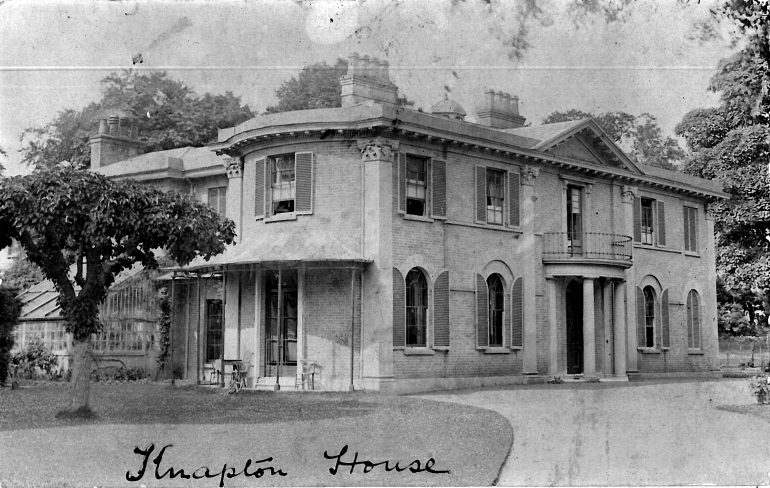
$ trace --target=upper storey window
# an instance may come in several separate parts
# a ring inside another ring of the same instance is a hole
[[[257,219],[283,214],[312,214],[313,188],[314,154],[310,152],[302,152],[272,156],[255,161],[255,215]]]
[[[296,187],[295,178],[295,158],[293,154],[270,158],[271,174],[271,190],[272,214],[294,212],[295,204]]]
[[[505,187],[505,172],[503,171],[487,168],[486,174],[487,184],[487,190],[486,194],[487,204],[487,224],[503,225],[503,215]]]
[[[427,194],[428,187],[427,182],[428,160],[429,159],[410,155],[406,155],[406,162],[407,169],[406,174],[406,213],[410,215],[425,216],[426,212]]]
[[[634,219],[634,241],[641,244],[650,246],[655,245],[662,246],[666,246],[666,233],[665,202],[651,198],[636,197],[634,203],[633,217]]]
[[[215,209],[215,210],[222,218],[226,217],[226,187],[218,187],[216,188],[210,188],[208,191],[208,204]]]

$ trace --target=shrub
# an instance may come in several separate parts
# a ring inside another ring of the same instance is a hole
[[[25,349],[13,355],[11,359],[11,367],[14,377],[20,377],[28,379],[36,379],[42,374],[50,377],[58,365],[58,357],[49,350],[41,340],[37,339],[30,340]]]
[[[14,290],[4,288],[0,288],[0,386],[4,385],[8,375],[11,356],[10,351],[13,347],[14,343],[13,336],[13,330],[16,325],[21,312],[21,303],[15,296]]]
[[[764,405],[770,404],[770,376],[766,376],[758,375],[750,378],[750,385],[753,393],[757,398],[758,403]]]

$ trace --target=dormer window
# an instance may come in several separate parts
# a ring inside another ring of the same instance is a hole
[[[270,158],[271,170],[271,189],[272,215],[276,214],[294,212],[295,206],[296,185],[295,184],[295,159],[294,154],[290,154]]]

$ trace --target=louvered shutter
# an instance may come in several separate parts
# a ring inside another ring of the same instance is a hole
[[[512,288],[511,323],[512,334],[511,341],[511,347],[523,347],[523,289],[522,278],[516,279]]]
[[[393,347],[404,347],[406,339],[405,308],[406,291],[405,286],[405,281],[403,276],[398,269],[393,268]]]
[[[444,271],[438,275],[434,284],[434,325],[433,323],[434,346],[445,347],[450,345],[450,331],[449,308],[449,271]]]
[[[666,236],[665,213],[665,204],[661,200],[656,202],[657,209],[658,231],[658,245],[665,246],[666,244]]]
[[[263,219],[265,215],[265,183],[266,159],[256,160],[255,169],[255,219]]]
[[[690,213],[688,207],[683,207],[684,236],[684,245],[685,251],[691,251],[690,230],[689,219],[690,221]]]
[[[313,208],[312,203],[313,164],[314,156],[312,152],[301,152],[295,154],[295,212],[301,212],[312,213]]]
[[[406,213],[406,155],[402,153],[398,153],[398,203],[398,211],[402,213]]]
[[[662,324],[661,301],[659,300],[655,300],[654,307],[655,319],[654,323],[658,326],[654,328],[654,342],[653,346],[658,347],[662,342]]]
[[[633,209],[634,236],[634,242],[641,242],[641,198],[637,197],[634,198]]]
[[[697,209],[691,209],[689,223],[690,231],[689,229],[690,239],[690,250],[694,252],[698,251],[698,230]]]
[[[476,166],[476,223],[486,223],[487,219],[486,188],[486,168],[482,166]]]
[[[641,288],[637,287],[637,297],[636,301],[637,311],[637,330],[638,334],[637,341],[638,339],[637,347],[646,347],[645,326],[645,315],[644,298],[644,294]]]
[[[661,299],[661,307],[662,343],[661,341],[662,347],[666,348],[670,347],[670,322],[669,299],[669,292],[667,288],[663,293]]]
[[[693,322],[692,307],[692,292],[689,292],[687,298],[686,306],[687,308],[687,330],[688,348],[693,348],[694,340],[693,332],[692,327]]]
[[[511,347],[512,343],[512,324],[511,293],[505,293],[504,298],[504,304],[503,325],[505,337],[503,346]]]
[[[509,172],[509,226],[520,226],[520,175],[517,173]]]
[[[700,327],[700,317],[699,298],[697,293],[693,293],[692,308],[692,319],[693,341],[693,348],[699,349],[701,348]]]
[[[447,180],[446,174],[447,168],[446,161],[442,160],[432,159],[432,217],[437,218],[446,218],[446,202]]]
[[[488,313],[489,305],[487,283],[481,275],[476,274],[476,318],[477,340],[477,347],[487,347],[489,342],[489,336]]]

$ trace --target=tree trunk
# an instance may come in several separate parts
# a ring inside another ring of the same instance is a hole
[[[93,358],[93,345],[90,334],[85,341],[81,341],[73,339],[74,354],[72,367],[73,371],[70,387],[70,401],[65,410],[72,412],[82,408],[89,408],[90,382],[90,377]]]

